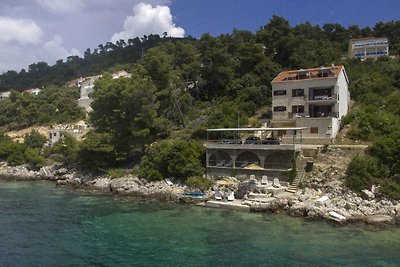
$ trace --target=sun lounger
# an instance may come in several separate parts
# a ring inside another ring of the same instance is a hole
[[[215,190],[214,195],[215,200],[222,200],[222,196],[219,190]]]
[[[234,192],[232,192],[227,196],[227,200],[229,201],[233,201],[235,199],[234,194]]]
[[[330,211],[329,214],[329,215],[335,219],[335,220],[342,221],[346,220],[346,217],[334,211]]]
[[[267,185],[268,183],[268,177],[265,175],[263,175],[261,180],[261,184],[263,185]]]
[[[278,178],[274,178],[273,182],[273,186],[276,187],[280,187],[280,185],[281,187],[280,182]]]
[[[327,201],[329,198],[327,195],[324,196],[316,200],[316,202],[320,203],[321,204]]]
[[[255,177],[255,175],[250,175],[250,183],[257,183],[257,181]]]
[[[165,183],[166,181],[167,185],[172,186],[173,184],[171,180],[169,179],[165,179]]]

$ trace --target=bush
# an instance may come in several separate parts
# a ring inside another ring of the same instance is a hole
[[[130,174],[128,173],[130,172],[125,169],[117,168],[107,169],[107,173],[112,179],[117,178],[119,178],[124,176],[128,174]]]
[[[14,143],[9,137],[3,134],[0,134],[0,158],[6,159],[13,151],[15,147],[14,144]]]
[[[394,181],[390,180],[382,180],[380,184],[380,192],[390,198],[399,200],[400,198],[400,184]]]
[[[196,187],[202,190],[206,190],[211,187],[211,186],[213,183],[213,181],[206,177],[202,176],[195,176],[187,178],[185,183],[190,186],[195,187]]]
[[[34,130],[24,136],[24,143],[30,148],[36,148],[41,149],[45,143],[46,143],[47,139],[46,137],[35,130]]]
[[[45,160],[40,154],[40,150],[37,148],[27,148],[24,153],[25,162],[28,163],[31,168],[37,170],[44,166],[45,162]]]
[[[90,132],[85,136],[85,138],[80,145],[78,155],[78,159],[80,164],[85,167],[91,170],[96,171],[104,171],[107,169],[116,165],[118,161],[118,154],[116,154],[114,147],[111,143],[111,134]]]
[[[12,165],[13,166],[21,165],[25,163],[25,155],[24,155],[26,148],[24,144],[21,144],[16,142],[12,142],[10,145],[10,147],[12,150],[10,154],[8,155],[6,159],[8,164]]]
[[[76,163],[78,159],[78,154],[79,144],[77,140],[69,134],[63,133],[64,137],[55,143],[51,149],[51,153],[54,154],[58,154],[63,156],[63,161],[68,164]]]
[[[205,149],[201,142],[194,141],[172,140],[165,140],[152,145],[146,155],[142,158],[139,173],[140,176],[146,179],[154,181],[155,180],[160,180],[164,178],[173,177],[185,180],[188,177],[193,176],[202,175],[204,171],[204,165],[203,161]]]
[[[373,177],[378,175],[378,169],[376,160],[372,157],[367,155],[364,156],[356,155],[351,161],[346,171],[347,178],[345,183],[350,189],[356,192],[361,192],[361,190],[368,188],[372,185],[372,181]]]

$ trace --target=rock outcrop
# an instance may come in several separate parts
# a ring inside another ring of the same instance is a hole
[[[57,163],[50,166],[43,166],[40,170],[36,171],[29,170],[26,166],[9,166],[4,162],[0,162],[0,179],[7,180],[48,180],[56,182],[57,185],[64,186],[69,186],[85,190],[92,190],[109,193],[138,198],[151,199],[156,199],[164,201],[178,201],[176,195],[180,193],[184,193],[187,187],[179,184],[175,184],[171,186],[162,181],[156,182],[147,182],[132,175],[114,179],[105,175],[101,176],[85,173],[75,169],[68,169],[61,164]]]

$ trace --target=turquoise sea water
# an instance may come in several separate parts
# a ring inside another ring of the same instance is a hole
[[[378,229],[356,225],[341,227],[321,222],[310,222],[300,218],[294,218],[283,215],[247,213],[195,207],[185,205],[135,201],[130,199],[84,193],[58,187],[51,183],[43,182],[0,182],[0,266],[400,266],[400,228]]]

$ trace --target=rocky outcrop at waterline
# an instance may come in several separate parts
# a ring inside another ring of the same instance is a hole
[[[70,186],[84,190],[91,190],[100,192],[117,194],[119,195],[145,199],[155,199],[165,201],[177,201],[177,194],[186,192],[187,187],[179,184],[169,185],[162,181],[154,182],[150,182],[131,175],[124,177],[112,179],[111,177],[104,175],[97,175],[85,173],[74,169],[67,169],[61,164],[54,164],[50,166],[46,166],[37,171],[30,170],[24,166],[10,166],[3,162],[0,162],[0,179],[5,180],[12,180],[16,181],[29,180],[45,180],[54,181],[57,185]]]
[[[229,180],[223,180],[214,184],[208,195],[212,196],[213,190],[217,189],[224,195],[234,191],[236,199],[240,198],[239,203],[250,206],[250,210],[257,211],[283,212],[295,216],[301,216],[313,219],[323,219],[343,223],[359,221],[377,225],[388,224],[400,224],[400,201],[387,199],[371,191],[364,190],[362,194],[358,195],[335,182],[320,183],[318,188],[306,187],[298,190],[294,193],[287,192],[285,186],[278,187],[261,185],[256,187],[247,181],[240,181],[233,178]],[[154,199],[164,201],[180,201],[176,194],[189,193],[191,189],[184,185],[178,184],[169,185],[163,181],[155,182],[149,182],[132,175],[113,179],[107,175],[100,176],[82,172],[75,169],[66,169],[61,163],[43,167],[37,171],[30,170],[23,166],[8,166],[5,162],[0,162],[0,180],[50,180],[61,186],[70,186],[80,189],[132,197],[142,199]]]

